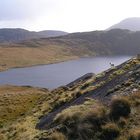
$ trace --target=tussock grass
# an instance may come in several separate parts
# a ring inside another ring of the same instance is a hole
[[[131,130],[129,135],[128,140],[139,140],[140,138],[140,127],[139,129],[135,129]]]
[[[138,91],[130,95],[130,100],[132,105],[135,106],[139,106],[140,104],[140,92]]]
[[[53,125],[59,126],[57,129],[58,132],[63,133],[68,140],[87,140],[91,139],[96,140],[109,140],[107,139],[114,140],[139,140],[139,129],[133,129],[136,131],[130,131],[130,128],[136,127],[140,128],[139,118],[140,120],[140,115],[139,111],[140,107],[137,103],[139,99],[140,91],[129,96],[119,96],[113,97],[110,105],[108,106],[101,104],[98,100],[88,99],[82,105],[78,105],[72,106],[64,110],[56,116],[53,122]]]
[[[62,124],[63,126],[60,131],[61,131],[66,134],[66,138],[67,137],[70,139],[77,139],[81,137],[83,140],[84,138],[89,139],[94,137],[98,137],[95,135],[97,131],[101,130],[101,125],[105,123],[104,122],[106,119],[106,108],[99,103],[98,101],[94,100],[88,100],[82,105],[77,106],[73,106],[63,111],[55,117],[54,122],[54,123],[58,124]]]
[[[1,140],[5,140],[10,139],[10,140],[29,139],[29,140],[34,138],[33,137],[37,134],[38,134],[38,130],[35,129],[36,122],[38,121],[38,116],[40,116],[43,111],[49,109],[49,104],[45,102],[43,102],[49,94],[48,93],[48,89],[44,90],[27,86],[19,87],[21,86],[0,86],[0,111],[1,109],[0,118],[0,138]]]
[[[48,140],[67,140],[65,136],[66,135],[61,134],[63,133],[58,132],[54,132],[49,138],[48,136]]]
[[[111,118],[115,119],[115,120],[120,118],[121,117],[128,117],[129,113],[130,115],[131,109],[131,105],[128,99],[124,97],[118,97],[120,98],[115,98],[111,101],[111,105],[109,106],[111,106],[110,113]]]
[[[32,109],[37,102],[45,93],[36,88],[25,87],[7,86],[3,86],[1,87],[0,88],[0,111],[1,109],[0,118],[1,126],[10,121],[13,121],[19,117],[23,116],[31,109]]]
[[[108,123],[102,127],[103,135],[102,133],[103,137],[102,135],[103,139],[105,139],[107,140],[108,139],[112,140],[119,136],[120,132],[120,130],[118,126],[114,123],[110,122],[111,123]]]

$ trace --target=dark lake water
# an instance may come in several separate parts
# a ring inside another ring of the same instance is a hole
[[[45,65],[36,66],[25,68],[18,68],[7,70],[9,71],[0,72],[0,85],[8,84],[13,85],[28,85],[32,86],[43,87],[51,89],[58,87],[62,85],[65,85],[69,83],[83,75],[87,73],[91,73],[91,72],[96,74],[101,72],[109,68],[110,68],[110,62],[116,65],[118,65],[132,57],[128,56],[116,56],[114,57],[103,57],[85,58],[81,58],[81,59],[64,62],[59,63],[55,64]]]

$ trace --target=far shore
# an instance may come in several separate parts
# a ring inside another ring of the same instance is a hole
[[[56,64],[69,61],[74,60],[81,59],[79,58],[84,58],[99,57],[110,57],[108,56],[84,56],[82,57],[75,56],[68,58],[64,58],[61,60],[58,59],[54,61],[54,60],[44,63],[29,64],[25,65],[17,66],[11,66],[7,67],[9,66],[5,67],[7,66],[1,66],[0,64],[0,72],[6,71],[11,69],[22,68],[34,67],[39,66],[47,65]],[[113,55],[114,57],[118,55]],[[120,56],[122,56],[121,54]]]
[[[12,67],[0,66],[0,72],[6,71],[11,69],[22,68],[32,67],[39,66],[47,65],[56,64],[63,62],[74,60],[81,58],[79,57],[74,57],[72,58],[71,58],[63,60],[57,60],[53,62],[52,60],[52,62],[37,64],[33,64],[22,66],[16,66]]]

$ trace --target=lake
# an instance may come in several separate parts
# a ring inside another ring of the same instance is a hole
[[[110,62],[116,65],[118,65],[127,60],[131,58],[130,56],[116,56],[112,57],[98,57],[86,58],[82,58],[75,60],[68,61],[55,64],[43,65],[30,67],[24,68],[18,68],[12,69],[2,72],[0,72],[0,85],[8,84],[13,85],[28,85],[32,86],[41,87],[52,89],[58,87],[62,85],[65,85],[69,83],[83,75],[87,73],[92,73],[90,72],[97,74],[101,72],[110,68]]]

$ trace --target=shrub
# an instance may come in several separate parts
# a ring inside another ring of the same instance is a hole
[[[111,118],[115,119],[119,119],[122,115],[122,117],[126,117],[130,114],[131,110],[131,106],[129,100],[127,98],[121,97],[123,98],[117,98],[112,100],[111,105],[110,114]]]
[[[94,128],[92,124],[86,123],[78,123],[80,124],[76,124],[75,127],[69,129],[70,128],[67,128],[68,130],[67,133],[65,133],[68,137],[69,140],[80,140],[78,139],[83,140],[88,140],[93,138],[94,136]]]
[[[120,129],[118,127],[115,123],[110,123],[112,122],[108,123],[102,127],[103,139],[107,140],[110,139],[108,140],[112,140],[117,137],[118,137],[120,133]]]
[[[94,109],[94,107],[92,111],[92,108],[88,110],[88,109],[82,113],[77,111],[79,110],[72,112],[72,110],[62,115],[62,113],[59,117],[58,116],[56,121],[57,121],[62,124],[63,124],[63,127],[61,132],[65,132],[69,139],[72,140],[76,139],[81,138],[84,140],[88,140],[94,138],[98,137],[97,136],[98,131],[101,129],[101,124],[103,124],[103,120],[105,116],[104,117],[105,112],[103,108],[98,108],[97,106],[97,109]]]
[[[60,113],[55,117],[54,122],[57,123],[69,125],[69,124],[78,122],[82,113],[83,112],[78,111],[77,108],[73,107],[70,108],[65,110],[61,113]]]
[[[87,122],[92,124],[92,126],[93,124],[96,129],[100,128],[100,126],[103,122],[103,120],[104,120],[106,116],[106,112],[105,108],[99,105],[100,106],[98,106],[95,108],[91,109],[86,112],[84,113],[86,114],[83,114],[82,118],[83,116],[82,120],[83,122]]]
[[[96,136],[97,131],[96,133],[94,126],[90,123],[80,123],[77,128],[77,139],[80,138],[78,139],[87,140],[96,139],[97,140],[97,134]]]
[[[77,106],[73,106],[65,110],[64,110],[55,117],[54,122],[56,124],[61,124],[61,129],[60,127],[59,131],[65,134],[71,140],[82,138],[84,140],[88,140],[93,138],[98,137],[98,133],[101,129],[101,125],[103,125],[106,117],[106,108],[105,108],[97,102],[93,100],[88,100],[82,105]]]
[[[136,130],[131,131],[129,136],[128,140],[140,140],[140,129]]]

